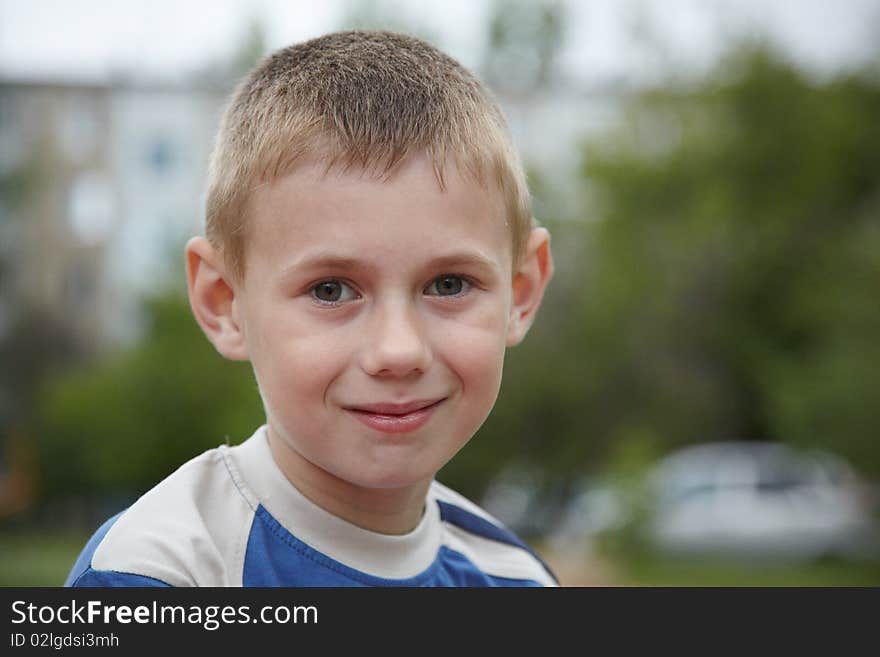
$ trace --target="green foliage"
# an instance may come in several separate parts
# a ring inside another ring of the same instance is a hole
[[[598,332],[613,345],[615,368],[629,377],[629,407],[658,429],[671,444],[721,438],[774,439],[834,449],[875,475],[880,472],[880,452],[874,443],[880,419],[880,353],[874,339],[880,326],[880,308],[875,300],[880,262],[880,128],[874,118],[880,111],[880,87],[855,76],[816,85],[763,50],[746,51],[725,65],[734,75],[718,76],[695,90],[650,92],[634,100],[626,133],[616,140],[587,150],[583,174],[597,190],[604,216],[594,235],[594,295],[584,306],[586,324],[607,323]],[[581,342],[584,358],[593,346]]]
[[[195,323],[186,300],[175,294],[154,298],[148,305],[153,324],[139,347],[111,357],[97,366],[75,370],[54,381],[45,391],[39,440],[43,467],[44,494],[48,497],[76,492],[94,494],[142,491],[161,480],[189,458],[223,442],[240,442],[263,421],[262,408],[249,364],[227,362],[218,355]]]

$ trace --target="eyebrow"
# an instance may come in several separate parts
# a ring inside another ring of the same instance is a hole
[[[321,268],[336,269],[346,271],[355,269],[372,268],[369,264],[358,259],[359,258],[332,254],[324,252],[320,252],[304,255],[282,269],[282,276],[300,269],[314,269]]]
[[[307,253],[282,269],[281,276],[286,276],[297,270],[329,269],[347,272],[359,270],[374,271],[377,267],[368,261],[352,256],[321,251],[314,253]],[[446,268],[465,267],[469,266],[483,268],[494,272],[499,268],[494,261],[477,250],[448,253],[433,259],[429,262],[428,267],[441,269]]]
[[[431,267],[442,268],[448,268],[462,266],[473,266],[485,268],[494,271],[498,268],[497,263],[484,255],[476,251],[467,251],[448,254],[434,259],[430,261]]]

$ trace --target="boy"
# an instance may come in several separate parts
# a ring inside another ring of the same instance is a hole
[[[552,271],[548,232],[533,225],[525,179],[498,108],[482,85],[458,63],[420,40],[386,32],[333,33],[280,51],[266,59],[238,88],[222,120],[209,175],[205,238],[195,237],[186,246],[188,288],[193,315],[223,357],[251,361],[266,412],[266,424],[240,446],[215,448],[190,461],[97,531],[81,554],[66,583],[75,586],[356,586],[367,585],[514,586],[555,585],[554,577],[530,549],[477,506],[434,481],[435,473],[478,431],[498,396],[505,348],[519,343],[531,325]]]

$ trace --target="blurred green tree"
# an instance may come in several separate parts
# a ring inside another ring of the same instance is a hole
[[[106,358],[103,362],[67,372],[44,390],[41,425],[38,432],[45,498],[71,494],[109,494],[128,495],[146,490],[190,458],[223,442],[237,443],[248,436],[263,420],[262,409],[250,364],[226,361],[217,354],[192,317],[187,300],[175,292],[152,298],[147,304],[150,326],[138,347]]]
[[[28,509],[35,499],[39,475],[33,445],[28,439],[26,428],[33,422],[36,413],[35,401],[41,384],[64,364],[76,358],[81,351],[72,330],[45,308],[34,302],[25,292],[21,278],[22,244],[25,240],[25,208],[38,196],[48,175],[45,149],[38,146],[30,150],[24,160],[0,172],[0,364],[0,500],[0,520]],[[5,101],[6,89],[0,91],[0,105]]]
[[[711,439],[770,439],[833,449],[873,474],[880,474],[880,452],[875,439],[880,417],[880,350],[874,337],[880,329],[880,308],[875,299],[880,272],[880,125],[880,88],[869,77],[850,76],[816,84],[764,48],[746,48],[724,61],[721,71],[696,89],[649,92],[634,100],[625,137],[587,151],[583,174],[595,188],[606,218],[596,228],[593,271],[595,300],[582,306],[585,322],[607,322],[600,334],[613,345],[614,369],[627,378],[628,398],[620,409],[621,415],[634,412],[672,445]]]

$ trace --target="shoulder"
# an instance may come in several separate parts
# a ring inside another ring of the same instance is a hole
[[[545,586],[558,586],[558,581],[554,574],[534,550],[501,522],[476,504],[453,490],[435,481],[432,485],[429,494],[437,503],[444,528],[444,544],[451,549],[461,553],[487,574],[497,577],[515,580],[529,580]]]
[[[227,462],[225,446],[206,452],[186,463],[140,498],[130,507],[105,523],[86,545],[66,583],[73,586],[94,585],[122,585],[143,586],[153,584],[179,586],[208,585],[221,586],[233,584],[244,558],[247,536],[253,517],[253,508]]]

